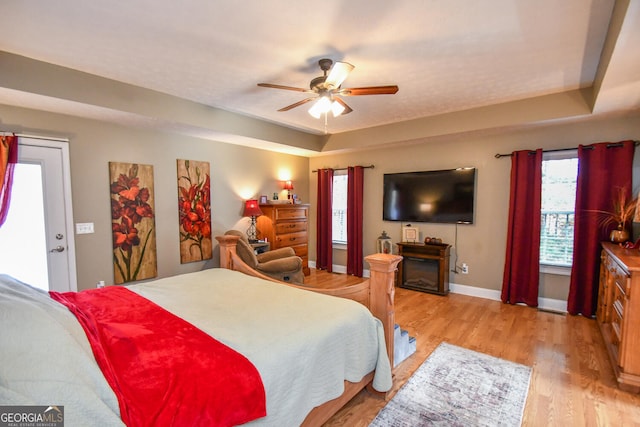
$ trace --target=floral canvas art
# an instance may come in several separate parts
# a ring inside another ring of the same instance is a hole
[[[157,263],[154,208],[153,175],[153,166],[127,163],[109,162],[113,252],[114,274],[114,283],[116,284],[157,277]]]
[[[178,200],[180,243],[180,255],[181,263],[188,263],[212,258],[210,190],[210,168],[208,162],[184,160],[177,159]]]

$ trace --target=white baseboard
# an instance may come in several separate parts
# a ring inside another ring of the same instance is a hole
[[[500,301],[501,299],[501,292],[496,290],[481,288],[465,285],[450,283],[449,286],[450,292],[454,293],[459,294],[481,298]]]
[[[560,313],[565,314],[567,313],[567,304],[568,304],[566,300],[561,300],[545,298],[539,298],[539,309],[547,311]]]
[[[465,285],[450,283],[450,292],[458,294],[481,298],[498,301],[501,301],[501,291]],[[538,301],[539,304],[538,309],[551,312],[566,313],[567,311],[567,301],[547,298],[539,298]],[[337,273],[346,274],[346,266],[340,265],[332,265],[333,272]],[[364,270],[363,277],[370,277],[370,270]],[[315,261],[309,261],[309,268],[315,268]]]
[[[465,295],[482,298],[499,301],[501,301],[501,291],[475,287],[472,286],[450,283],[450,292]],[[565,313],[567,312],[567,301],[565,300],[552,299],[539,297],[538,300],[538,309],[552,312]]]
[[[347,274],[346,266],[332,264],[332,269],[334,273]],[[370,277],[370,270],[364,269],[363,272],[363,277],[367,278]],[[316,264],[315,261],[309,261],[308,263],[310,268],[316,268]]]

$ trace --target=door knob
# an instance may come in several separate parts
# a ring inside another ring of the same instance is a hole
[[[66,249],[64,248],[66,247],[59,245],[58,246],[50,250],[51,253],[56,252],[62,252]]]

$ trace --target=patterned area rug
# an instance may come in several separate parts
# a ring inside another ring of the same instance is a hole
[[[529,386],[531,368],[523,365],[459,347],[443,342],[433,352],[385,407],[380,412],[370,425],[376,427],[455,426],[520,426]]]

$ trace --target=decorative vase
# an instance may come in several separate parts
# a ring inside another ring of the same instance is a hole
[[[627,241],[629,237],[629,232],[621,225],[619,225],[617,229],[611,231],[610,236],[610,238],[611,242],[616,243],[623,243]]]

